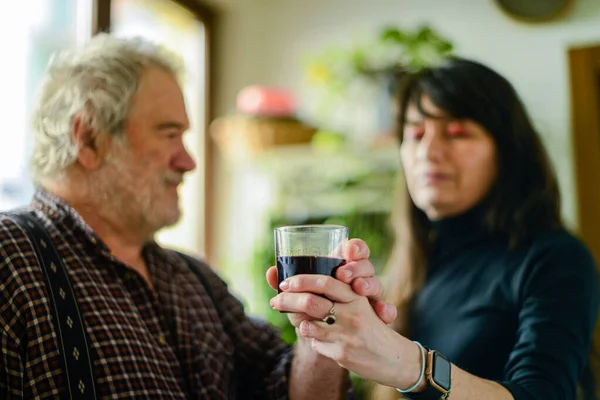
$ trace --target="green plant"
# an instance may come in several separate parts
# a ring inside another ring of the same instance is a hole
[[[306,75],[310,84],[324,89],[334,94],[344,95],[350,83],[360,78],[371,78],[381,74],[396,74],[408,71],[414,71],[438,63],[451,55],[454,47],[451,41],[445,38],[432,28],[428,26],[422,26],[414,30],[402,29],[395,27],[386,27],[381,30],[378,36],[374,41],[361,45],[356,44],[348,48],[337,46],[332,46],[315,55],[308,58],[306,69]]]
[[[397,27],[386,27],[381,30],[375,39],[363,44],[356,43],[346,47],[337,45],[333,45],[316,54],[308,56],[305,65],[305,75],[311,97],[309,116],[322,128],[336,131],[346,134],[361,122],[348,120],[353,118],[355,113],[362,114],[366,104],[374,104],[370,107],[384,109],[389,106],[389,98],[394,91],[399,77],[406,72],[416,71],[424,67],[437,64],[451,55],[454,48],[452,42],[427,25],[413,29],[404,29]],[[371,129],[367,116],[362,116],[365,126],[356,128],[360,130]],[[383,121],[383,125],[374,129],[388,128],[388,121]]]

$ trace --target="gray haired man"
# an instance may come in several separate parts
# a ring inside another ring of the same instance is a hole
[[[179,220],[178,188],[185,174],[196,167],[181,140],[189,125],[178,77],[182,71],[176,57],[163,49],[139,39],[119,39],[104,33],[93,38],[83,49],[54,58],[49,68],[33,118],[36,137],[31,166],[37,188],[29,212],[48,234],[49,242],[35,239],[12,213],[0,215],[0,323],[2,327],[0,367],[0,398],[71,398],[76,391],[81,398],[326,399],[344,397],[347,374],[337,363],[314,352],[308,340],[300,339],[294,349],[281,342],[277,331],[265,323],[245,316],[242,306],[228,291],[224,282],[204,263],[161,247],[152,239],[158,230]],[[370,298],[380,318],[388,323],[395,318],[395,308],[379,301],[383,289],[367,259],[368,247],[358,239],[346,270],[340,268],[337,276],[360,294]],[[85,354],[92,354],[87,365],[94,379],[90,382],[73,378],[81,371],[64,367],[80,361]],[[68,286],[52,287],[47,277],[57,272],[57,264],[63,265]],[[86,348],[74,346],[67,337],[80,324]],[[76,313],[66,315],[62,301],[72,295]],[[45,267],[43,249],[54,248],[57,258]],[[314,310],[326,316],[328,310]]]

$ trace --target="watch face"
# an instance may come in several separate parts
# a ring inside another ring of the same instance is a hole
[[[441,354],[435,351],[434,355],[432,368],[433,372],[432,377],[433,381],[442,388],[447,391],[450,390],[451,384],[451,373],[450,368],[451,364],[447,358]]]

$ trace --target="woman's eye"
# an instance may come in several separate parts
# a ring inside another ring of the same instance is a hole
[[[420,126],[409,126],[405,128],[404,133],[404,137],[407,139],[420,139],[424,134],[424,128]]]
[[[467,132],[463,125],[459,123],[449,123],[447,127],[447,134],[452,137],[456,137],[465,136],[467,135]]]

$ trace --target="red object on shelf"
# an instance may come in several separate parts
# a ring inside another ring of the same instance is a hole
[[[260,86],[256,85],[247,87],[241,90],[237,97],[237,110],[245,114],[260,116],[270,116],[274,117],[291,116],[296,113],[296,106],[293,94],[288,89]]]

